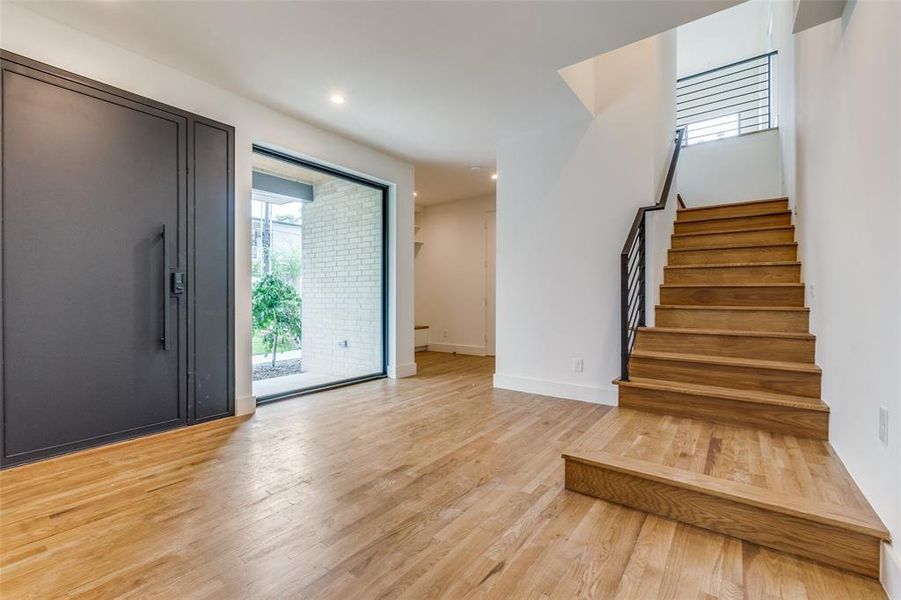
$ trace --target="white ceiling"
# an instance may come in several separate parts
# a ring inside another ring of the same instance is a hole
[[[66,1],[16,2],[28,9],[322,127],[396,155],[416,164],[417,203],[428,204],[492,193],[496,141],[505,137],[585,117],[585,109],[557,74],[558,69],[736,4],[740,0],[628,0],[589,2],[182,2]],[[335,91],[345,94],[347,103],[338,107],[328,100]],[[482,171],[474,174],[468,167],[480,163]]]

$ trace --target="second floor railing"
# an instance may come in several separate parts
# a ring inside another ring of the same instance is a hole
[[[775,51],[677,79],[677,126],[686,128],[685,145],[745,134],[774,127],[776,123],[776,109],[773,92],[774,61],[777,53]]]

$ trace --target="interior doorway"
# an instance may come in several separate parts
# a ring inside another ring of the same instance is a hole
[[[386,186],[261,147],[255,147],[253,161],[252,223],[252,300],[253,332],[252,345],[253,391],[259,403],[314,390],[386,376],[386,211],[387,191]]]

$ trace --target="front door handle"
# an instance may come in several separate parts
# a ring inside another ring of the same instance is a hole
[[[168,333],[169,329],[170,315],[170,293],[169,289],[170,273],[170,266],[169,245],[167,237],[167,229],[165,223],[161,228],[160,236],[163,246],[161,293],[163,306],[162,305],[163,315],[162,332],[159,340],[164,351],[170,350],[170,342]]]

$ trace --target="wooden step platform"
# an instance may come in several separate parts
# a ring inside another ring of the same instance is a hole
[[[682,327],[687,328],[774,332],[790,332],[807,333],[809,329],[809,309],[804,307],[770,306],[703,306],[681,305],[657,305],[655,314],[656,324],[661,327]]]
[[[745,216],[727,216],[711,217],[700,220],[676,220],[674,226],[674,232],[678,234],[698,232],[709,232],[749,228],[783,226],[791,225],[791,210],[779,210]]]
[[[757,262],[755,263],[736,263],[693,265],[671,265],[664,267],[664,283],[800,283],[800,262]]]
[[[818,439],[827,440],[829,428],[829,407],[819,400],[806,397],[675,381],[647,379],[632,376],[629,381],[614,381],[619,387],[619,406],[684,417],[696,418],[735,425],[752,426],[768,431]]]
[[[726,244],[697,248],[673,248],[668,251],[668,265],[689,265],[735,263],[763,262],[796,261],[798,254],[798,246],[796,242],[777,242],[769,244],[758,244],[748,243]]]
[[[677,209],[677,219],[682,222],[708,219],[712,217],[727,217],[748,216],[788,210],[788,197],[777,198],[713,205],[683,208]]]
[[[566,487],[571,490],[646,511],[868,576],[879,577],[881,541],[890,539],[888,532],[826,442],[751,428],[622,408],[612,409],[564,453]]]
[[[782,332],[652,327],[638,328],[635,349],[660,352],[678,352],[793,362],[813,363],[815,355],[815,336],[806,332],[800,333]]]
[[[782,394],[818,399],[820,395],[821,371],[816,364],[668,352],[654,352],[643,350],[633,350],[629,370],[630,375],[636,377],[677,382],[727,386],[736,389]]]
[[[709,232],[677,233],[673,234],[671,247],[675,249],[698,248],[740,244],[749,244],[764,245],[794,241],[794,226],[776,226],[745,228],[736,228],[728,230]]]
[[[662,304],[672,305],[753,306],[783,306],[804,307],[804,285],[800,283],[767,283],[668,283],[660,286],[660,299]]]

